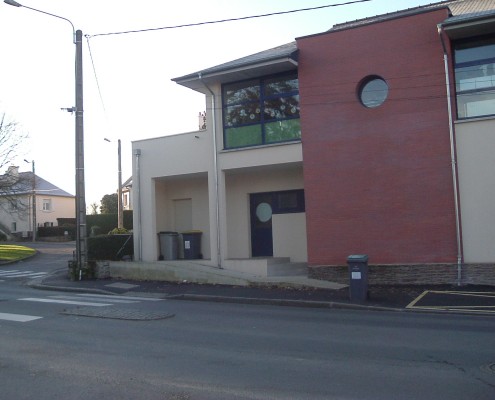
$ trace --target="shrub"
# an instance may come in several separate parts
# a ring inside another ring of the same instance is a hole
[[[108,232],[109,235],[123,234],[127,234],[129,233],[127,229],[123,228],[115,228]]]
[[[132,235],[101,235],[88,238],[88,260],[110,260],[115,261],[122,260],[124,257],[133,256],[133,239]]]
[[[90,233],[89,232],[90,237],[92,237],[97,236],[101,234],[101,228],[99,226],[95,225],[93,226],[91,226]]]

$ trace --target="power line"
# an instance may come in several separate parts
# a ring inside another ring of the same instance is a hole
[[[288,14],[321,9],[349,5],[359,3],[369,2],[373,0],[354,0],[340,3],[300,9],[270,13],[248,16],[209,21],[162,27],[154,28],[150,28],[116,32],[102,33],[86,36],[91,37],[106,36],[115,35],[119,35],[135,33],[140,33],[152,31],[174,29],[221,23],[245,20],[272,16]]]
[[[101,91],[98,77],[96,71],[94,60],[92,53],[88,35],[85,35],[87,42],[89,53],[93,69],[93,71],[98,91],[103,110],[106,114],[106,110]]]

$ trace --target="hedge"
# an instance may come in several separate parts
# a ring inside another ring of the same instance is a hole
[[[93,236],[102,234],[106,234],[114,229],[118,227],[118,214],[97,214],[95,215],[86,215],[87,236]],[[123,215],[123,222],[124,228],[130,231],[133,229],[133,210],[124,210]],[[65,231],[69,227],[73,227],[75,233],[76,219],[74,218],[57,218],[58,227],[64,227]],[[48,234],[47,232],[46,236],[58,236],[58,234]]]
[[[132,259],[133,255],[133,239],[132,235],[126,234],[119,235],[100,235],[88,238],[87,242],[88,246],[88,260],[98,261],[99,260],[108,260],[117,261],[128,258]]]
[[[68,232],[69,237],[71,240],[75,240],[76,234],[76,226],[56,226],[52,227],[37,227],[37,236],[41,238],[44,237],[61,237],[65,236],[65,232]]]
[[[106,234],[116,228],[118,224],[118,214],[98,214],[94,215],[87,215],[86,218],[87,232],[89,236],[93,231],[93,235]],[[124,210],[124,216],[123,223],[124,227],[128,230],[133,230],[133,214],[132,210]]]

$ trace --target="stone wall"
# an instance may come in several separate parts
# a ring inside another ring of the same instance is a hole
[[[457,264],[415,264],[413,265],[369,265],[369,272],[368,281],[370,285],[440,285],[444,284],[453,285],[458,283],[458,268]],[[495,286],[495,264],[469,264],[461,266],[461,284],[464,285],[470,284]],[[347,266],[310,266],[308,274],[310,278],[330,281],[347,284],[349,283],[348,268]]]

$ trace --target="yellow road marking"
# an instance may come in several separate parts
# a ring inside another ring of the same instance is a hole
[[[416,306],[417,303],[425,297],[428,293],[435,294],[448,294],[464,296],[469,297],[476,297],[495,298],[495,292],[469,292],[447,291],[425,291],[405,307],[408,309],[432,310],[439,311],[456,311],[478,313],[495,313],[495,305],[491,306],[456,306],[454,305],[450,306],[446,305],[438,306]]]
[[[415,304],[421,300],[429,291],[425,291],[414,300],[405,307],[407,308],[413,308]]]

